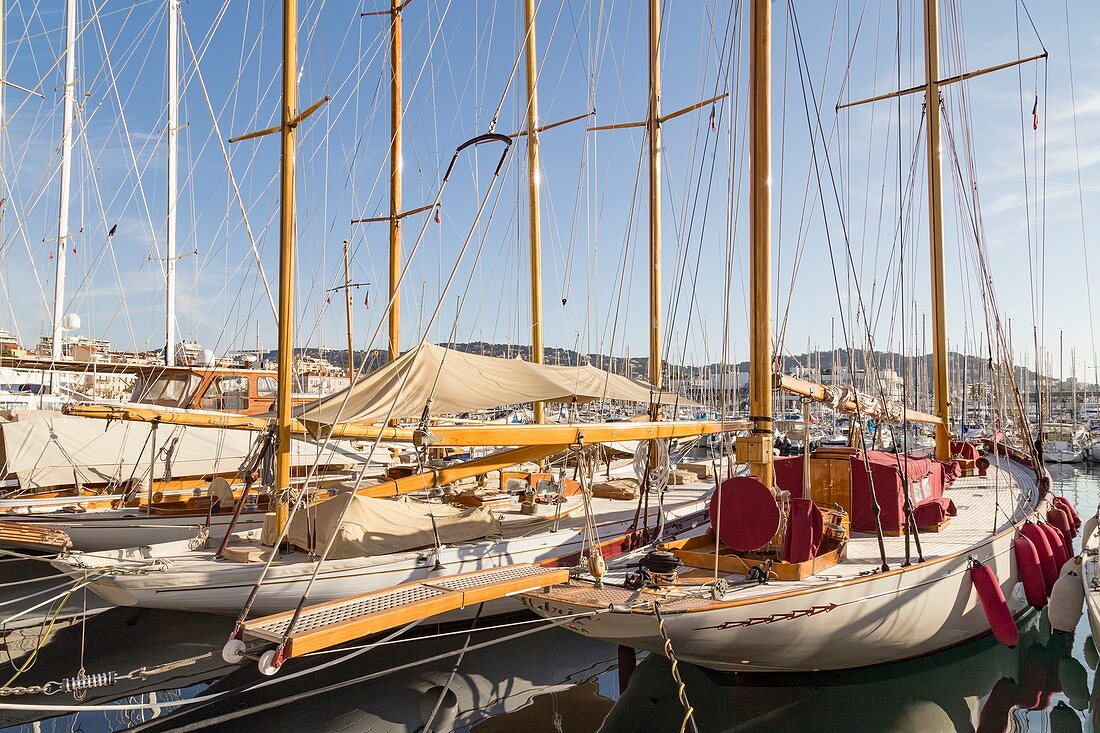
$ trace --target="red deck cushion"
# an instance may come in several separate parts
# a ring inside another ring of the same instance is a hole
[[[754,476],[742,476],[725,479],[711,499],[709,510],[712,527],[718,538],[725,544],[735,550],[748,552],[765,546],[775,535],[780,525],[780,511],[774,496],[767,486]]]

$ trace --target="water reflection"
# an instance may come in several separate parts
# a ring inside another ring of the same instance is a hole
[[[989,638],[943,653],[883,668],[814,676],[723,675],[687,665],[679,665],[700,731],[776,732],[818,729],[861,731],[919,731],[926,733],[1012,730],[1031,711],[1047,713],[1054,730],[1082,730],[1081,714],[1089,705],[1088,675],[1083,665],[1072,656],[1072,636],[1051,636],[1045,622],[1034,616],[1022,627],[1020,646],[1010,650]],[[669,661],[653,655],[639,665],[624,695],[617,701],[602,729],[607,733],[679,729],[685,711],[672,684]]]
[[[594,731],[613,704],[599,682],[616,663],[616,648],[556,628],[494,644],[503,637],[538,627],[526,625],[474,634],[465,655],[466,633],[413,640],[371,651],[349,661],[260,689],[227,696],[224,700],[159,721],[139,730],[173,730],[182,726],[202,726],[203,730],[262,731],[331,731],[410,732],[423,730],[426,720],[433,719],[432,731],[469,730],[484,732],[523,730]],[[255,665],[244,666],[206,691],[237,690],[258,681]],[[324,663],[329,657],[315,657],[305,660],[292,660],[280,670],[280,678]],[[505,727],[490,719],[500,715]]]
[[[161,703],[187,695],[187,688],[225,673],[228,669],[219,652],[233,625],[232,619],[201,614],[177,613],[147,609],[117,608],[79,620],[70,620],[62,629],[49,629],[49,623],[0,633],[0,684],[10,679],[14,685],[36,685],[73,676],[83,667],[89,674],[114,671],[121,676],[113,684],[91,690],[79,699],[67,693],[27,695],[3,698],[4,702],[35,705],[99,704],[120,700],[132,703]],[[100,731],[121,730],[171,710],[167,707],[152,710],[68,715],[34,725],[34,730],[69,730]],[[50,717],[49,709],[40,711],[0,710],[0,725],[9,726]],[[131,678],[121,677],[141,667],[147,668]],[[188,664],[168,665],[187,659]]]

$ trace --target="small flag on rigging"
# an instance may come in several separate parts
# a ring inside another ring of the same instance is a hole
[[[709,120],[710,128],[712,132],[717,130],[716,117],[716,112],[713,104],[710,113]]]
[[[437,225],[441,223],[441,218],[440,211],[438,206],[436,205],[434,215],[434,221]]]
[[[1039,103],[1038,96],[1036,93],[1032,112],[1033,118],[1033,130],[1037,130],[1039,125],[1039,116],[1038,107]]]

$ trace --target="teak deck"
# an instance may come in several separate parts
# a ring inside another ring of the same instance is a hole
[[[327,648],[375,633],[399,627],[412,622],[472,605],[567,582],[570,576],[568,568],[546,568],[528,564],[520,564],[505,567],[435,578],[401,585],[385,590],[309,606],[303,610],[287,640],[285,652],[288,658]],[[245,621],[244,636],[276,643],[282,642],[294,613],[290,611]]]

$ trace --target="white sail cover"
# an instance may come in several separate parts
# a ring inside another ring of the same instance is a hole
[[[428,504],[403,497],[397,500],[363,497],[348,491],[296,515],[289,525],[288,538],[291,544],[319,554],[332,542],[328,557],[333,560],[384,555],[443,544],[454,544],[502,534],[500,520],[487,508],[461,508],[443,504]]]
[[[588,402],[601,399],[648,403],[652,401],[691,407],[697,404],[673,393],[658,393],[652,385],[590,366],[554,366],[467,353],[431,344],[426,344],[407,352],[391,363],[366,376],[347,389],[329,396],[303,410],[297,417],[314,433],[322,426],[350,422],[378,423],[390,419],[419,418],[430,398],[431,415],[462,413],[530,402]]]

